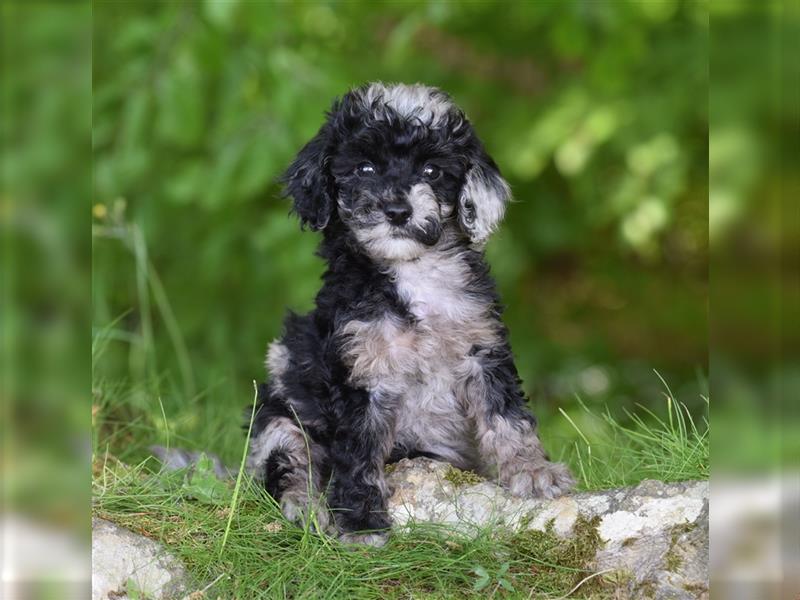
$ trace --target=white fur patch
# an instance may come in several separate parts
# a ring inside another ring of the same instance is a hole
[[[250,439],[250,447],[246,465],[248,472],[255,474],[257,470],[263,467],[273,450],[279,448],[287,452],[297,454],[302,457],[307,454],[304,437],[296,424],[284,416],[273,419],[255,438]]]
[[[435,218],[439,216],[439,206],[434,192],[431,186],[426,183],[418,183],[411,187],[406,197],[410,204],[413,210],[411,221],[412,224],[419,226],[423,225],[427,217],[433,217]]]
[[[428,252],[417,260],[393,265],[391,271],[400,296],[408,302],[413,313],[422,320],[431,319],[431,324],[446,326],[450,329],[455,328],[452,333],[469,335],[477,320],[485,322],[489,307],[485,302],[477,301],[467,293],[470,277],[469,266],[464,262],[461,252]],[[449,338],[455,337],[444,331],[439,331],[442,336]],[[466,344],[468,340],[462,340],[460,345]],[[457,338],[451,341],[458,343]]]
[[[290,354],[286,346],[278,340],[274,340],[268,347],[266,362],[266,367],[276,391],[280,393],[286,391],[282,382],[282,377],[289,367]]]
[[[474,168],[467,173],[465,182],[462,188],[459,200],[461,208],[461,225],[468,232],[473,243],[479,246],[483,245],[500,223],[504,215],[506,205],[511,194],[508,184],[501,178],[497,176],[496,181],[490,183],[478,169]]]
[[[371,84],[367,89],[364,95],[364,101],[369,106],[384,104],[405,118],[416,118],[428,126],[436,127],[442,124],[446,115],[455,107],[446,95],[435,88],[419,84],[386,84],[377,82]],[[385,117],[382,111],[378,110],[372,115],[376,118],[380,119]]]
[[[363,229],[356,229],[354,233],[357,239],[371,256],[380,260],[397,261],[409,261],[419,257],[426,252],[426,247],[421,243],[413,239],[404,237],[393,237],[394,229],[389,223],[383,222],[374,226]]]

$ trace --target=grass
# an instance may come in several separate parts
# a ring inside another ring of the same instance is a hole
[[[582,524],[573,540],[564,541],[550,531],[540,532],[482,530],[469,537],[436,527],[419,525],[393,535],[388,544],[381,549],[351,548],[285,521],[273,500],[246,476],[223,484],[196,471],[190,480],[187,473],[161,473],[155,458],[133,461],[131,447],[157,441],[183,445],[187,440],[172,433],[160,398],[153,398],[151,413],[126,422],[119,416],[137,413],[124,403],[132,396],[124,387],[96,383],[95,393],[104,400],[96,415],[93,480],[94,514],[165,543],[185,564],[200,589],[213,582],[204,593],[207,598],[530,598],[610,598],[626,580],[618,574],[593,575],[585,566],[599,544],[594,523]],[[708,466],[708,421],[699,424],[666,390],[664,416],[643,408],[628,415],[629,426],[620,424],[609,411],[597,415],[581,404],[580,414],[562,413],[576,434],[573,441],[562,445],[561,455],[571,466],[584,490],[630,485],[647,478],[670,480],[705,478]],[[471,474],[453,473],[462,484],[475,483]],[[125,463],[115,457],[122,444],[130,457]],[[245,438],[239,431],[239,462],[244,453]],[[218,427],[237,427],[220,419]]]
[[[675,400],[664,379],[664,396],[665,412],[661,415],[642,405],[638,405],[638,412],[624,411],[629,424],[624,425],[607,408],[599,415],[592,412],[579,398],[579,405],[588,426],[580,427],[572,416],[560,408],[561,414],[572,426],[577,436],[567,454],[574,473],[578,476],[583,489],[604,489],[635,484],[645,479],[656,479],[667,482],[708,478],[709,462],[709,446],[708,399],[704,397],[706,412],[699,420],[693,416],[685,405]],[[584,432],[591,427],[592,434]]]

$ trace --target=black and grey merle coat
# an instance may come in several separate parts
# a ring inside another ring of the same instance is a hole
[[[304,147],[284,178],[300,222],[323,233],[319,253],[328,266],[312,313],[287,317],[283,336],[270,345],[267,358],[269,381],[261,386],[247,465],[291,519],[304,519],[312,509],[320,526],[337,530],[345,540],[380,543],[388,525],[384,464],[405,457],[428,456],[496,477],[515,494],[554,497],[569,489],[573,481],[565,466],[549,462],[536,434],[536,421],[528,411],[501,316],[501,306],[483,252],[484,243],[503,216],[510,190],[466,119],[445,93],[423,86],[370,84],[352,91],[334,105],[318,135]]]

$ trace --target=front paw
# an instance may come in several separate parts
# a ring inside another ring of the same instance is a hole
[[[329,512],[324,503],[319,500],[310,500],[306,497],[300,498],[294,496],[286,495],[281,499],[281,510],[286,519],[302,527],[308,526],[311,530],[317,533],[325,533],[333,530]]]
[[[375,510],[371,512],[363,511],[349,512],[344,509],[334,513],[339,534],[338,538],[343,544],[362,545],[377,547],[383,546],[386,542],[390,533],[391,522],[385,510]]]
[[[548,461],[535,464],[527,465],[508,479],[508,488],[513,495],[523,497],[539,497],[549,499],[557,498],[573,489],[575,481],[567,466],[562,463],[553,463]]]

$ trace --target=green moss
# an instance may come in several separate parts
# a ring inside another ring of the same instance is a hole
[[[602,580],[605,585],[603,589],[607,592],[614,590],[613,598],[622,598],[621,594],[623,590],[627,592],[634,585],[635,579],[631,572],[623,570],[617,570],[602,574],[597,578]]]
[[[676,572],[680,568],[682,564],[682,560],[675,551],[671,548],[668,552],[665,558],[666,568],[669,572]]]
[[[554,524],[552,520],[547,523],[543,531],[533,530],[524,530],[515,534],[509,545],[512,549],[512,558],[530,566],[529,574],[533,575],[537,588],[569,590],[592,572],[590,566],[597,552],[604,545],[597,529],[600,522],[600,516],[589,518],[579,514],[569,538],[561,538],[554,531]],[[620,587],[615,578],[602,578],[598,577],[581,586],[582,594],[592,593],[592,597],[604,597]]]
[[[449,464],[443,478],[457,487],[461,487],[465,485],[473,485],[485,481],[485,479],[473,471],[465,470],[461,470],[450,465]]]
[[[635,596],[642,598],[655,598],[656,592],[656,584],[652,581],[646,581],[635,587]]]
[[[697,596],[698,598],[702,594],[708,591],[708,586],[701,584],[683,584],[683,589]]]
[[[671,538],[670,542],[670,546],[665,556],[665,566],[667,571],[675,572],[682,566],[683,561],[677,549],[677,543],[680,537],[681,536],[690,532],[695,528],[695,525],[691,523],[685,523],[673,527],[670,534]]]

